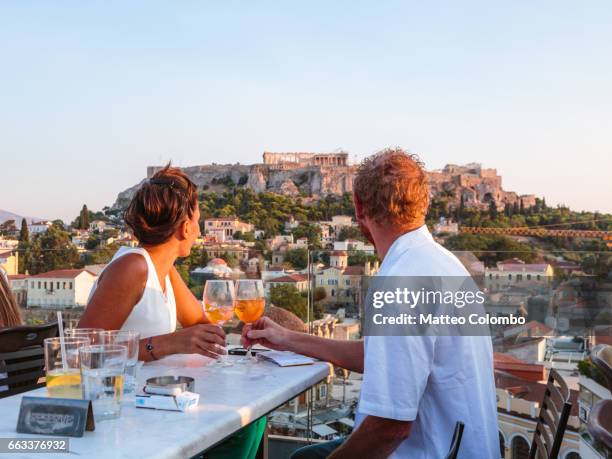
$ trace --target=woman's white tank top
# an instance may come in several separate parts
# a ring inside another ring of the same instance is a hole
[[[145,258],[148,268],[147,282],[140,300],[134,307],[122,326],[120,330],[129,330],[138,331],[143,338],[176,332],[176,304],[174,294],[169,276],[165,277],[165,295],[162,288],[153,263],[147,251],[143,248],[137,247],[133,248],[127,247],[121,247],[115,254],[107,267],[119,257],[132,253],[138,253]],[[97,278],[88,299],[91,299],[97,287]]]

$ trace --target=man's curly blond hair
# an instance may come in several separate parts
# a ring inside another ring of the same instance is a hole
[[[429,202],[429,189],[427,176],[423,164],[417,155],[410,154],[399,148],[387,148],[367,158],[359,165],[356,177],[354,181],[354,193],[361,203],[365,215],[373,220],[379,225],[393,225],[401,230],[411,229],[424,224]]]

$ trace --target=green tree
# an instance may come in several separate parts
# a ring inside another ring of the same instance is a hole
[[[291,231],[295,239],[306,237],[310,246],[315,249],[321,248],[321,230],[319,226],[306,222],[301,222],[298,226]]]
[[[29,243],[29,231],[26,219],[22,217],[20,232],[19,240],[20,242]]]
[[[491,220],[495,220],[496,219],[498,215],[497,206],[496,202],[493,200],[492,199],[489,203],[489,217]]]
[[[92,250],[97,248],[98,247],[100,242],[98,238],[92,235],[86,240],[85,247],[88,250]]]
[[[79,228],[82,229],[88,229],[90,221],[89,220],[89,212],[87,206],[84,204],[80,213],[79,218]]]
[[[307,268],[308,262],[308,253],[306,249],[302,248],[287,251],[284,258],[285,262],[289,264],[294,268],[298,270]]]
[[[59,269],[67,269],[72,268],[78,263],[80,258],[76,247],[71,243],[70,234],[55,226],[51,226],[47,231],[36,236],[31,245],[30,256],[27,267],[30,273],[34,274]]]
[[[339,241],[343,241],[349,239],[353,239],[363,241],[365,242],[366,240],[361,231],[358,227],[343,227],[338,234],[336,239]]]
[[[308,317],[308,299],[300,293],[295,285],[290,284],[274,285],[270,290],[270,300],[273,305],[287,310],[293,313],[299,317],[304,321],[306,321]]]

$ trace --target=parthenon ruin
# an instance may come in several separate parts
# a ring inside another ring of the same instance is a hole
[[[294,164],[301,167],[308,166],[348,166],[348,153],[343,152],[337,153],[304,153],[300,152],[296,153],[290,152],[277,153],[271,152],[263,152],[263,163],[269,165]]]

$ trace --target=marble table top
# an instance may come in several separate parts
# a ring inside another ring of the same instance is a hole
[[[95,432],[86,432],[82,438],[70,438],[70,454],[90,458],[181,458],[190,457],[212,446],[254,420],[268,413],[330,375],[330,365],[319,361],[311,365],[282,368],[273,363],[263,361],[253,364],[224,367],[210,365],[211,359],[198,355],[175,355],[144,365],[139,372],[138,381],[143,384],[146,379],[154,376],[173,375],[190,376],[195,378],[195,391],[200,394],[199,407],[187,412],[175,412],[134,408],[133,396],[122,401],[122,411],[120,419],[97,422]],[[22,396],[46,396],[46,389],[42,388],[27,393],[0,399],[0,438],[40,438],[40,436],[17,434],[15,429]],[[68,457],[64,454],[16,454],[2,454],[8,458],[36,457],[36,459]],[[231,361],[240,357],[228,356]]]

